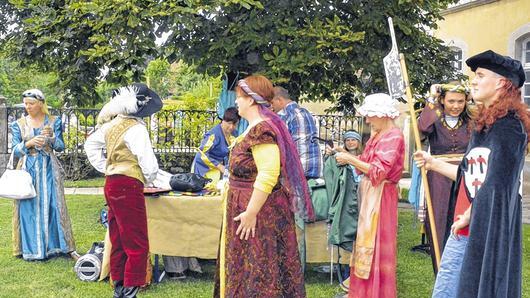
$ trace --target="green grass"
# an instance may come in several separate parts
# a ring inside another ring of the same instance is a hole
[[[103,187],[105,182],[105,178],[103,177],[99,177],[95,178],[73,181],[75,180],[66,180],[64,184],[65,184],[65,187],[70,188],[78,188],[99,187]]]
[[[108,283],[104,282],[82,282],[77,279],[72,269],[74,264],[72,260],[65,258],[56,258],[46,261],[27,262],[11,256],[11,226],[12,202],[5,200],[0,200],[0,297],[111,297],[112,291]],[[399,297],[429,297],[433,282],[432,268],[429,257],[423,254],[410,252],[410,248],[420,242],[420,237],[417,228],[413,222],[413,213],[409,211],[400,211],[398,243],[398,289]],[[94,241],[103,240],[105,229],[97,222],[99,213],[104,203],[102,196],[85,196],[77,195],[67,197],[68,207],[71,215],[78,252],[85,253]],[[151,286],[147,291],[141,293],[139,297],[211,297],[213,286],[213,273],[216,266],[210,261],[205,267],[205,275],[199,279],[191,279],[184,282],[163,282],[158,285]],[[326,297],[330,298],[341,292],[336,284],[329,285],[329,274],[317,273],[311,270],[312,266],[308,266],[306,277],[306,286],[308,297]],[[523,281],[523,296],[530,298],[530,270],[525,262]],[[530,227],[525,226],[524,235],[524,260],[530,260]]]
[[[401,188],[400,191],[400,196],[399,201],[402,202],[408,202],[408,200],[409,188]]]

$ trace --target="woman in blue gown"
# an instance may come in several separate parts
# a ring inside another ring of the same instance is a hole
[[[217,125],[206,133],[199,148],[199,151],[196,155],[192,164],[192,172],[201,176],[212,179],[214,186],[224,172],[229,153],[229,147],[234,138],[232,134],[235,130],[237,128],[240,117],[236,108],[234,107],[229,107],[225,112],[221,123]]]
[[[76,260],[77,256],[70,221],[64,196],[64,188],[63,184],[64,174],[54,151],[63,151],[65,147],[62,135],[62,122],[60,117],[49,116],[43,93],[36,88],[23,92],[23,100],[28,115],[22,117],[11,125],[12,135],[12,148],[15,158],[19,159],[17,167],[25,169],[32,177],[37,196],[35,198],[15,201],[13,219],[13,240],[14,256],[21,256],[25,260],[43,260],[58,254],[68,254]]]
[[[225,166],[227,163],[229,152],[229,147],[234,138],[232,134],[237,127],[240,117],[236,107],[230,107],[225,110],[221,123],[217,125],[207,132],[203,138],[201,144],[192,164],[191,172],[207,178],[212,179],[212,185],[216,186],[222,175],[225,171]],[[186,279],[186,271],[189,273],[193,272],[202,273],[201,267],[197,259],[192,257],[167,256],[163,256],[165,270],[171,280]]]

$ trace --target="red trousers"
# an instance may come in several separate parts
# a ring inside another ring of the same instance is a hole
[[[110,260],[110,272],[112,280],[119,281],[123,281],[124,287],[143,286],[146,282],[146,270],[149,247],[148,240],[147,220],[145,203],[145,199],[143,193],[143,183],[136,179],[121,175],[106,176],[104,191],[107,204],[109,209],[108,214],[109,234],[112,245]]]

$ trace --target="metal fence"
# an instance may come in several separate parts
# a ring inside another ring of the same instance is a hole
[[[175,153],[191,153],[195,152],[206,132],[220,122],[215,111],[179,110],[165,110],[145,119],[155,151],[160,154]],[[94,129],[99,109],[50,109],[51,114],[62,119],[63,127],[63,136],[65,143],[65,153],[82,153],[84,141]],[[314,115],[315,120],[319,133],[319,137],[323,140],[339,141],[346,130],[353,129],[362,132],[362,121],[360,117],[347,117],[339,115]],[[25,114],[25,108],[7,107],[8,123],[12,123]],[[11,144],[11,133],[9,133],[9,144]],[[7,150],[11,153],[11,145]]]

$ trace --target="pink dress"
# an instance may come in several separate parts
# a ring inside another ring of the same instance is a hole
[[[397,297],[396,273],[397,257],[397,222],[398,214],[397,210],[398,196],[397,184],[401,176],[404,165],[404,138],[402,132],[397,128],[393,128],[377,139],[371,138],[367,143],[360,159],[370,164],[370,169],[363,179],[369,179],[367,186],[376,188],[382,185],[382,189],[378,223],[376,230],[375,242],[369,275],[367,279],[359,278],[355,273],[355,266],[351,268],[349,293],[348,298],[360,297],[365,298],[386,298]],[[363,202],[372,198],[363,198]]]

